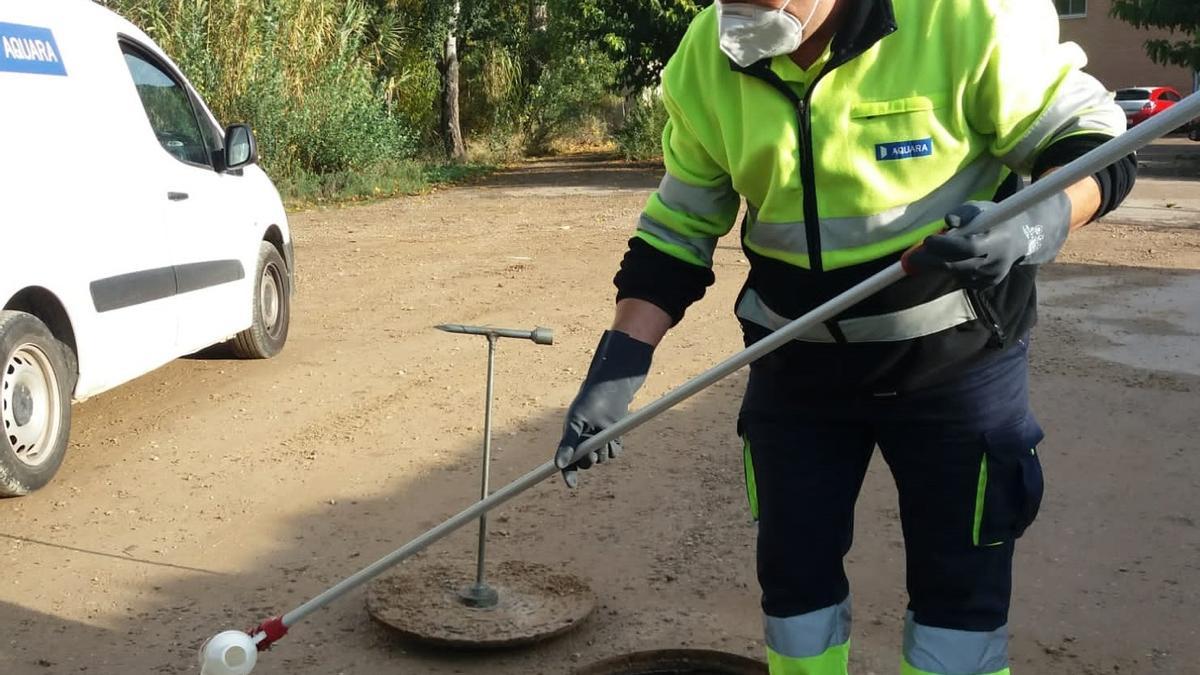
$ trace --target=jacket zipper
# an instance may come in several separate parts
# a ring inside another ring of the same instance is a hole
[[[824,271],[821,244],[819,213],[817,198],[814,153],[811,140],[811,95],[821,78],[820,74],[807,88],[804,98],[797,104],[798,130],[800,149],[801,178],[804,195],[804,212],[809,263],[812,271],[819,273]]]
[[[798,97],[790,87],[763,62],[749,68],[735,68],[740,71],[764,81],[784,95],[795,106],[798,122],[799,155],[804,204],[804,214],[810,271],[818,273],[824,272],[821,244],[819,212],[817,200],[815,164],[811,128],[811,99],[816,87],[827,74],[865,53],[879,41],[896,30],[890,2],[883,2],[887,7],[885,18],[889,21],[880,27],[880,33],[867,42],[851,46],[846,45],[836,50],[830,61],[807,87],[803,97]]]
[[[798,123],[799,156],[804,203],[804,212],[808,255],[811,272],[822,273],[824,269],[821,245],[820,222],[817,195],[814,150],[812,140],[811,113],[811,101],[816,88],[825,76],[863,52],[846,52],[831,59],[811,83],[807,86],[803,97],[796,97],[784,81],[771,78],[767,80],[795,103]]]

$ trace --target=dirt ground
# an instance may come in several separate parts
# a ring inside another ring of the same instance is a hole
[[[656,169],[575,159],[534,163],[473,186],[353,208],[310,211],[293,217],[300,273],[291,342],[280,359],[250,363],[210,357],[186,359],[75,408],[74,444],[55,483],[31,497],[0,502],[0,673],[195,673],[196,649],[209,635],[287,610],[471,503],[477,489],[486,349],[483,339],[441,334],[432,325],[453,322],[556,329],[555,347],[506,340],[498,351],[494,485],[500,485],[550,458],[565,405],[575,392],[598,334],[610,318],[613,275],[637,213],[659,177]],[[1169,224],[1103,222],[1074,237],[1062,261],[1044,272],[1042,321],[1034,340],[1034,400],[1048,438],[1041,450],[1049,485],[1041,516],[1019,547],[1012,627],[1014,670],[1019,673],[1195,673],[1200,657],[1200,451],[1195,432],[1200,405],[1200,216]],[[734,415],[745,378],[738,375],[631,435],[621,461],[589,473],[577,492],[550,481],[493,515],[492,557],[546,564],[588,578],[598,598],[598,612],[581,629],[538,648],[489,654],[437,652],[401,642],[368,619],[361,590],[304,623],[261,660],[257,673],[304,674],[445,673],[479,674],[560,673],[619,653],[652,648],[705,647],[758,656],[761,649],[753,554],[755,529],[745,507]],[[903,555],[894,490],[882,462],[876,460],[860,501],[851,572],[855,595],[854,673],[896,672],[904,608]],[[747,264],[732,238],[717,253],[718,284],[663,345],[640,404],[741,347],[731,308]],[[439,543],[426,556],[472,568],[473,530]]]

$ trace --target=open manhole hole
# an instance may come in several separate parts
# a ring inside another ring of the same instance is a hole
[[[769,672],[765,663],[741,656],[722,652],[702,650],[659,650],[620,656],[597,663],[578,671],[574,675],[764,675]]]

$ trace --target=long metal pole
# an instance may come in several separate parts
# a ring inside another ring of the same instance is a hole
[[[896,263],[761,340],[628,416],[581,444],[576,453],[578,459],[650,420],[821,323],[834,317],[906,276],[902,263]],[[1095,149],[1079,159],[1058,170],[981,215],[989,223],[1023,212],[1047,197],[1076,183],[1200,115],[1200,97],[1200,93],[1190,96],[1163,113]],[[288,613],[282,619],[285,626],[292,626],[307,616],[486,513],[507,502],[557,473],[557,466],[550,460],[360,571]],[[266,637],[261,633],[254,638],[260,640]]]

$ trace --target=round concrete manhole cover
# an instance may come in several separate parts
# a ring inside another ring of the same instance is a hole
[[[660,650],[620,656],[594,664],[576,672],[575,675],[765,675],[769,672],[766,664],[746,657],[716,651],[698,650]]]
[[[373,618],[408,639],[436,646],[471,649],[487,649],[528,645],[566,633],[580,624],[589,616],[595,605],[594,595],[586,584],[576,577],[559,573],[544,565],[509,560],[488,568],[487,581],[499,594],[499,602],[495,607],[480,609],[465,606],[459,593],[474,581],[474,565],[437,563],[408,565],[399,572],[376,580],[367,589],[367,608]]]

